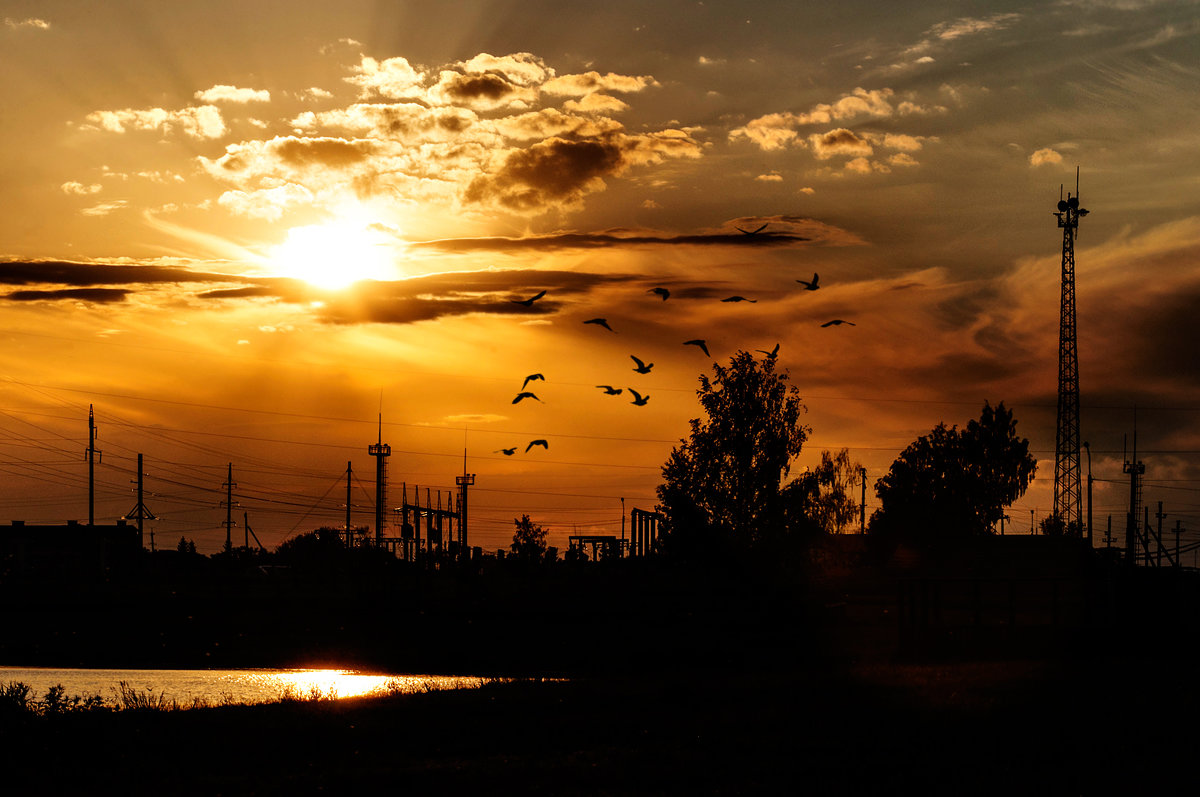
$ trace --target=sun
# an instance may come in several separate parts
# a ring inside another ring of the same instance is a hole
[[[343,288],[355,282],[368,279],[383,280],[396,278],[394,240],[370,225],[351,220],[338,220],[321,224],[295,227],[289,230],[285,241],[272,249],[269,260],[275,275],[300,279],[319,287],[329,289]]]

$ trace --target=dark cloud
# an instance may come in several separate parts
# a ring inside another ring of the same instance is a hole
[[[85,287],[109,285],[123,285],[212,282],[244,282],[244,278],[230,275],[198,271],[176,266],[90,263],[51,260],[0,260],[0,284],[11,285],[34,285],[49,284],[74,287]]]
[[[455,252],[581,249],[592,249],[618,247],[690,245],[695,246],[751,246],[774,247],[810,242],[812,238],[787,232],[776,233],[766,232],[755,235],[746,235],[735,231],[731,234],[726,232],[683,235],[663,235],[617,230],[613,231],[586,233],[564,233],[516,238],[506,237],[490,237],[434,240],[412,244],[412,246]]]
[[[497,101],[514,93],[517,89],[507,80],[495,74],[481,74],[477,75],[459,75],[446,82],[444,86],[447,95],[458,100],[473,100],[481,98],[493,101]]]
[[[475,178],[465,191],[464,200],[478,204],[495,204],[517,212],[539,211],[547,205],[578,202],[584,195],[603,188],[603,177],[617,174],[626,166],[622,147],[614,141],[570,141],[559,138],[552,138],[510,154],[497,174]]]
[[[630,275],[606,275],[560,271],[514,270],[445,273],[389,282],[365,280],[342,290],[328,291],[293,279],[268,279],[251,286],[207,291],[197,296],[204,300],[266,299],[295,304],[321,303],[311,310],[317,318],[328,323],[410,323],[471,314],[541,316],[553,314],[564,306],[564,300],[584,295],[600,284],[628,282]],[[514,302],[544,290],[548,294],[528,308]]]
[[[0,297],[8,301],[21,302],[52,301],[78,301],[101,304],[123,302],[131,292],[130,290],[109,288],[73,288],[71,289],[43,290],[24,290],[11,292]]]
[[[307,138],[287,137],[272,141],[271,148],[284,163],[297,167],[316,165],[335,167],[345,167],[359,163],[367,159],[373,153],[374,145],[367,141],[350,141],[333,137]]]

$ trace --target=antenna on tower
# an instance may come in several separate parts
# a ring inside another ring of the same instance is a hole
[[[1058,227],[1063,230],[1061,277],[1060,326],[1054,501],[1054,514],[1069,535],[1082,530],[1082,504],[1080,458],[1078,356],[1077,345],[1074,241],[1077,235],[1079,219],[1089,212],[1079,206],[1079,170],[1077,166],[1075,195],[1068,193],[1066,201],[1061,198],[1062,186],[1056,212]]]

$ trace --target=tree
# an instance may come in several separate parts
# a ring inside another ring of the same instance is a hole
[[[805,409],[795,387],[789,385],[786,373],[775,372],[776,358],[772,354],[759,361],[745,351],[738,351],[727,366],[714,365],[714,376],[701,375],[697,397],[707,419],[692,419],[690,438],[681,441],[662,468],[664,482],[658,487],[659,509],[664,515],[665,545],[680,552],[730,540],[753,545],[785,531],[787,498],[782,487],[793,459],[798,456],[810,430],[799,421]]]
[[[850,460],[848,449],[844,448],[837,452],[822,451],[820,464],[802,477],[807,491],[803,510],[818,531],[828,534],[844,532],[858,517],[859,503],[855,490],[862,485],[862,466]]]
[[[514,519],[515,528],[511,545],[510,547],[514,556],[521,560],[530,562],[539,561],[546,556],[548,532],[539,525],[533,523],[527,514],[523,514],[520,519]]]
[[[1001,402],[995,409],[985,403],[980,419],[970,421],[963,430],[940,423],[927,435],[919,438],[907,447],[875,487],[882,506],[871,518],[871,534],[894,541],[905,540],[917,543],[938,543],[990,534],[1005,508],[1023,494],[1036,472],[1036,461],[1029,453],[1029,441],[1017,435],[1013,413]]]

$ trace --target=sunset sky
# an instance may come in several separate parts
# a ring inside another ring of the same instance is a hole
[[[908,443],[940,422],[963,425],[988,401],[1011,406],[1039,461],[1037,481],[1011,511],[1010,529],[1022,533],[1052,509],[1061,233],[1051,212],[1079,169],[1085,217],[1076,249],[1082,438],[1091,443],[1097,537],[1124,524],[1123,446],[1136,427],[1149,504],[1200,537],[1200,105],[1200,3],[1145,0],[1017,2],[604,2],[210,2],[206,3],[6,1],[0,4],[0,340],[0,519],[55,523],[87,519],[87,409],[94,404],[103,455],[97,470],[97,522],[111,522],[132,509],[137,453],[145,454],[147,500],[159,546],[187,536],[209,553],[224,541],[223,483],[233,462],[238,544],[243,511],[264,545],[344,518],[346,462],[353,463],[355,523],[373,523],[374,441],[381,412],[395,506],[400,483],[450,491],[464,464],[475,475],[471,542],[493,550],[510,542],[513,518],[527,511],[562,549],[569,533],[620,534],[622,507],[652,509],[662,463],[697,414],[697,375],[738,351],[774,348],[804,400],[812,433],[797,470],[844,446],[875,481]],[[650,396],[644,407],[596,388],[604,383]],[[529,374],[539,401],[511,403]],[[655,365],[649,374],[634,374],[631,354]],[[712,358],[683,340],[706,339]],[[584,320],[606,317],[612,332]]]

